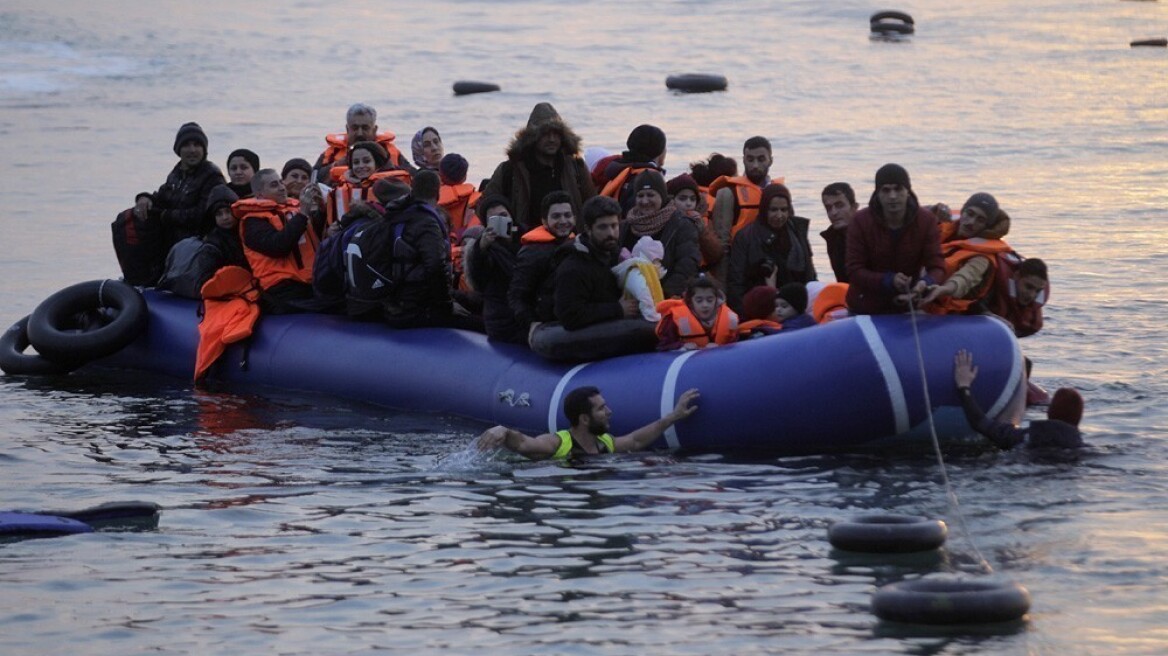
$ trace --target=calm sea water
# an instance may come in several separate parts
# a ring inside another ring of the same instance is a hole
[[[0,7],[0,227],[0,323],[7,327],[54,290],[76,281],[117,275],[107,225],[138,191],[157,188],[174,161],[170,148],[177,125],[195,119],[209,132],[213,160],[246,146],[277,169],[290,156],[314,157],[351,102],[369,101],[404,142],[424,124],[439,128],[448,149],[471,160],[471,178],[487,177],[535,102],[551,101],[589,144],[618,150],[631,127],[652,121],[668,132],[671,171],[715,150],[734,154],[753,133],[769,136],[800,213],[825,227],[816,196],[825,183],[848,179],[866,198],[874,169],[888,161],[904,163],[922,200],[959,204],[972,191],[991,190],[1014,218],[1011,244],[1050,263],[1055,286],[1046,331],[1024,343],[1041,385],[1079,387],[1087,399],[1088,451],[1052,461],[1017,453],[952,456],[947,463],[972,535],[958,531],[933,460],[854,457],[755,460],[646,454],[560,466],[491,459],[464,450],[480,425],[274,392],[200,393],[182,381],[89,373],[50,383],[0,376],[0,508],[76,508],[117,499],[153,499],[165,507],[158,531],[110,533],[0,545],[0,652],[7,654],[249,653],[762,654],[1160,654],[1168,650],[1168,467],[1164,322],[1168,292],[1168,51],[1128,48],[1130,39],[1168,35],[1168,4],[1147,2],[904,2],[920,32],[904,43],[871,42],[865,22],[883,3],[798,1],[749,3],[493,2],[98,3],[9,0]],[[994,631],[916,631],[877,623],[866,606],[877,584],[928,573],[977,569],[970,537],[1001,576],[1023,583],[1034,597],[1028,622]],[[955,531],[939,559],[855,559],[833,554],[824,537],[829,523],[872,509],[948,518]],[[729,92],[696,96],[670,95],[662,84],[668,74],[692,71],[727,74]],[[454,99],[449,86],[456,78],[496,81],[503,93]]]

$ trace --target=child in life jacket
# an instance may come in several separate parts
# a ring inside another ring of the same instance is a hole
[[[661,265],[664,254],[664,244],[647,235],[642,237],[634,244],[631,254],[626,250],[622,250],[622,260],[612,270],[626,297],[637,299],[642,317],[646,320],[656,322],[661,319],[656,306],[665,299],[660,281],[668,271]]]
[[[684,299],[668,299],[657,305],[661,318],[657,325],[657,334],[659,339],[658,350],[664,351],[677,349],[690,350],[731,343],[738,340],[738,317],[725,302],[725,296],[712,280],[703,276],[691,282],[685,293]]]

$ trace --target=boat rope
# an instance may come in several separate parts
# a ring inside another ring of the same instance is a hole
[[[948,475],[935,425],[923,353],[917,323],[917,314],[919,309],[916,305],[914,298],[910,295],[909,302],[910,316],[923,392],[925,409],[933,447],[940,471],[951,513],[956,517],[965,538],[975,555],[978,563],[986,574],[993,574],[994,570],[977,546],[962,511],[959,500]]]

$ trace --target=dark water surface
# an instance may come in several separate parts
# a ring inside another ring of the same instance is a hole
[[[290,156],[315,157],[351,102],[371,102],[404,145],[423,124],[439,128],[448,149],[470,159],[472,180],[488,176],[535,102],[551,101],[590,145],[619,149],[632,126],[653,121],[668,132],[670,170],[715,150],[734,154],[752,133],[770,136],[800,213],[825,228],[817,192],[830,181],[849,180],[866,199],[873,170],[889,160],[904,163],[922,200],[958,204],[974,190],[992,191],[1014,219],[1010,242],[1050,263],[1055,288],[1043,333],[1023,343],[1043,386],[1076,385],[1088,400],[1085,429],[1094,447],[1064,458],[993,452],[952,454],[946,463],[976,545],[1000,576],[1025,584],[1034,600],[1026,623],[977,631],[927,631],[878,623],[867,609],[875,585],[934,572],[977,572],[977,556],[946,500],[938,466],[930,458],[835,457],[757,460],[653,453],[562,464],[515,462],[465,450],[480,424],[261,390],[195,391],[184,381],[98,372],[48,382],[0,376],[0,508],[77,508],[117,499],[153,500],[165,507],[158,529],[0,544],[0,652],[7,654],[431,653],[572,654],[1160,654],[1168,650],[1168,467],[1164,322],[1168,289],[1168,54],[1162,49],[1130,49],[1129,40],[1168,34],[1168,5],[1143,2],[910,2],[899,5],[917,18],[918,34],[904,44],[868,41],[866,2],[659,3],[487,2],[245,4],[50,3],[10,0],[0,7],[0,219],[6,249],[0,261],[0,324],[10,325],[51,292],[76,281],[117,275],[107,224],[140,190],[157,188],[174,161],[170,148],[178,124],[197,119],[210,134],[212,160],[247,146],[276,169]],[[950,520],[950,542],[936,557],[859,558],[833,552],[824,537],[830,523],[869,510],[925,514]],[[725,73],[731,90],[703,96],[671,96],[662,79],[687,70]],[[450,96],[454,79],[495,80],[505,91],[466,99]],[[828,269],[821,242],[813,241],[820,270]]]

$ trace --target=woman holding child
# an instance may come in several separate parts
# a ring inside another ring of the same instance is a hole
[[[634,206],[629,209],[621,226],[621,246],[631,251],[637,241],[646,235],[662,243],[665,252],[659,265],[667,272],[660,282],[665,298],[682,296],[689,282],[697,276],[701,257],[698,229],[669,198],[664,177],[656,170],[646,170],[637,175],[633,182]]]

